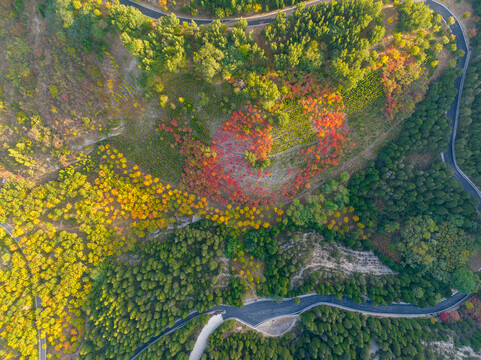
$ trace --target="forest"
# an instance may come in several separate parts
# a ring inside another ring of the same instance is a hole
[[[176,319],[186,317],[189,312],[195,308],[200,312],[213,306],[232,302],[236,303],[238,299],[229,300],[236,292],[229,292],[229,288],[211,290],[216,284],[215,278],[222,270],[214,259],[220,255],[221,250],[220,245],[225,235],[188,227],[184,230],[178,230],[163,242],[151,243],[146,252],[142,254],[143,258],[126,260],[125,264],[117,264],[104,270],[97,281],[99,287],[93,290],[95,302],[91,306],[90,316],[97,325],[87,334],[87,340],[81,351],[81,358],[94,359],[98,356],[111,359],[128,358],[124,355],[131,355],[131,351],[153,336],[159,335],[168,325],[172,326]],[[203,243],[201,248],[196,249],[197,243]]]
[[[458,310],[440,313],[425,319],[377,318],[324,306],[302,313],[300,322],[287,336],[269,338],[226,321],[210,338],[204,359],[331,359],[368,359],[374,341],[381,359],[443,358],[434,343],[452,341],[456,350],[465,347],[480,352],[479,256],[481,249],[479,204],[457,181],[439,154],[448,149],[452,128],[447,112],[457,94],[456,79],[462,74],[457,62],[465,55],[443,19],[422,3],[410,1],[344,0],[297,6],[289,17],[282,11],[267,25],[253,28],[245,18],[228,24],[215,19],[207,25],[183,22],[174,14],[152,20],[133,7],[109,1],[57,0],[29,3],[18,0],[1,0],[0,11],[0,142],[0,213],[0,357],[7,360],[37,358],[40,337],[46,340],[47,359],[129,359],[145,344],[159,336],[138,359],[187,359],[203,326],[209,321],[208,310],[220,305],[243,307],[246,300],[265,297],[277,302],[311,293],[379,305],[406,302],[422,308],[434,305],[458,292],[470,296]],[[473,50],[462,97],[456,151],[459,166],[476,184],[481,184],[478,102],[479,38],[476,15],[465,17]],[[193,14],[211,12],[217,19],[236,14],[266,12],[296,4],[292,1],[200,1],[178,4]],[[347,270],[356,256],[375,258],[384,274]],[[328,268],[318,249],[328,251],[335,268]],[[166,331],[188,316],[191,320],[173,332]]]

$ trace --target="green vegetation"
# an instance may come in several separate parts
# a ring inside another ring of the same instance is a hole
[[[2,319],[0,323],[0,328],[4,334],[2,336],[2,348],[0,351],[0,355],[4,358],[24,356],[37,356],[36,348],[31,344],[35,344],[37,340],[36,322],[34,302],[34,298],[31,294],[32,284],[31,278],[25,258],[8,235],[0,228],[0,243],[1,247],[0,272],[0,281],[2,285],[2,290],[0,293],[0,302],[2,305]],[[18,291],[8,291],[8,289],[15,289]]]
[[[222,243],[228,232],[219,228],[210,229],[207,225],[199,225],[176,230],[163,240],[153,239],[142,247],[145,251],[138,254],[126,255],[125,260],[108,266],[99,271],[94,287],[89,317],[95,325],[90,328],[80,354],[83,359],[92,359],[101,354],[104,358],[111,359],[127,358],[132,355],[134,350],[153,336],[157,336],[168,326],[172,326],[177,318],[185,318],[189,312],[195,309],[200,312],[207,310],[216,305],[232,302],[238,303],[238,299],[232,297],[235,292],[231,292],[229,288],[211,288],[217,284],[215,278],[223,270],[217,260],[222,254]],[[121,332],[114,330],[122,328]]]
[[[398,18],[399,17],[397,26],[400,31],[407,32],[424,28],[431,28],[432,26],[433,17],[428,7],[421,3],[416,3],[411,0],[407,0],[402,2],[398,2],[396,6],[399,12]]]
[[[1,247],[2,251],[0,273],[3,306],[1,309],[5,322],[0,325],[7,330],[1,333],[8,343],[7,356],[15,356],[19,350],[22,354],[34,354],[36,350],[36,338],[29,335],[33,329],[31,319],[35,319],[36,325],[48,337],[50,346],[58,352],[73,353],[85,337],[85,318],[92,300],[89,295],[92,291],[93,285],[103,281],[104,267],[116,268],[113,264],[134,249],[149,232],[177,223],[176,216],[193,216],[195,207],[202,213],[207,206],[205,201],[195,202],[196,197],[163,184],[149,174],[142,174],[136,165],[131,171],[127,171],[127,160],[116,150],[106,146],[99,146],[96,162],[88,158],[61,171],[58,179],[38,185],[23,179],[11,179],[0,188],[0,224],[9,223],[14,225],[13,236],[17,237],[17,242],[1,230]],[[204,274],[220,272],[219,264],[212,261],[204,263],[207,258],[222,255],[224,235],[220,238],[187,228],[203,239],[209,237],[201,247],[198,243],[189,244],[200,252],[192,259],[184,254],[186,243],[172,245],[171,250],[178,250],[181,258],[193,260],[192,265],[202,268]],[[225,298],[234,295],[230,301],[236,304],[242,304],[241,300],[245,286],[235,280]],[[34,317],[33,296],[39,297],[44,310]],[[180,317],[191,304],[187,301],[180,310],[172,307],[169,313]],[[172,261],[172,257],[167,267],[173,267],[176,275],[182,261]],[[213,211],[217,220],[220,214],[224,224],[226,213],[217,209]],[[203,292],[198,299],[207,298],[210,305],[213,300],[210,295]],[[170,286],[169,278],[157,286]],[[26,322],[16,317],[22,313]],[[10,323],[17,323],[15,329],[10,328]],[[184,292],[194,291],[191,285]],[[17,274],[24,276],[24,281],[18,278]],[[197,290],[201,283],[194,282]],[[209,289],[212,283],[208,282],[205,286]],[[224,229],[222,234],[233,231]],[[195,256],[194,252],[189,249],[189,254]],[[201,279],[193,276],[192,281]]]
[[[400,26],[399,32],[386,39],[383,24],[382,2],[372,0],[346,1],[321,3],[308,8],[298,7],[291,18],[280,12],[275,22],[267,26],[260,37],[247,32],[247,21],[241,20],[230,29],[216,20],[207,26],[180,23],[175,16],[163,17],[156,23],[131,7],[114,4],[110,6],[76,3],[72,7],[66,2],[53,0],[47,7],[47,18],[52,17],[52,24],[63,25],[68,39],[82,28],[81,38],[87,38],[100,55],[110,32],[120,34],[121,43],[136,59],[141,72],[137,82],[145,92],[146,108],[152,106],[159,115],[159,120],[146,119],[141,113],[123,122],[126,130],[117,143],[128,156],[156,175],[165,177],[172,182],[179,182],[182,170],[189,175],[181,181],[190,191],[200,192],[200,185],[190,178],[190,170],[195,164],[194,155],[179,156],[175,145],[188,142],[162,133],[158,134],[152,129],[172,119],[192,129],[194,138],[207,145],[210,141],[236,155],[250,153],[256,157],[243,157],[243,169],[229,168],[224,153],[204,172],[224,175],[226,182],[235,181],[243,193],[240,198],[253,197],[257,203],[274,203],[274,196],[266,196],[267,188],[258,191],[241,183],[251,169],[264,170],[269,173],[291,166],[298,173],[293,189],[286,188],[281,196],[290,197],[331,165],[337,164],[344,148],[349,154],[343,161],[353,158],[391,131],[392,126],[383,119],[380,102],[384,99],[386,119],[402,120],[412,112],[415,103],[422,97],[435,54],[432,48],[442,49],[439,18],[431,15],[424,6],[395,5],[407,26]],[[359,90],[351,92],[348,107],[350,138],[346,138],[342,100],[337,99],[338,108],[329,108],[328,114],[315,104],[327,99],[327,104],[342,89],[349,90],[365,77]],[[262,107],[259,116],[270,124],[243,124],[242,133],[234,133],[228,125],[235,120],[237,111],[253,111],[254,105]],[[84,27],[92,21],[91,13],[98,17],[98,31],[89,32]],[[248,148],[237,149],[226,137],[242,138]],[[201,192],[219,201],[211,189]],[[267,156],[283,153],[278,159],[268,161]],[[159,152],[157,157],[147,150],[154,146]],[[322,158],[308,158],[315,152],[322,153]],[[362,99],[367,91],[370,97],[362,107]],[[350,149],[352,142],[356,142],[355,149]],[[229,164],[240,160],[229,159]],[[268,187],[272,185],[260,179]]]
[[[30,37],[30,26],[34,23],[33,6],[24,8],[22,1],[1,1],[0,6],[1,19],[0,24],[0,55],[3,60],[0,66],[0,153],[0,171],[6,170],[36,180],[48,175],[55,169],[66,166],[80,157],[85,151],[80,145],[86,140],[100,138],[120,116],[119,89],[122,80],[119,74],[113,74],[109,82],[104,76],[96,56],[72,47],[63,33],[45,33],[39,25],[39,32],[33,41]],[[104,96],[110,87],[111,93]],[[124,114],[130,111],[124,108]]]
[[[262,12],[267,12],[293,5],[301,1],[295,0],[262,0],[250,1],[242,0],[238,1],[216,0],[198,0],[196,1],[191,1],[190,6],[188,8],[192,14],[196,14],[199,7],[204,10],[208,10],[214,14],[218,18],[228,17],[239,13]]]
[[[384,103],[385,97],[381,82],[381,75],[380,71],[374,71],[358,82],[357,86],[344,93],[343,93],[346,109],[350,118],[354,117],[356,118],[361,117],[359,122],[368,126],[367,116],[372,116],[372,110],[376,111],[380,109]]]
[[[462,101],[460,109],[460,114],[458,126],[458,135],[456,139],[456,160],[461,169],[480,187],[481,181],[481,163],[480,159],[481,151],[481,145],[480,141],[481,135],[481,118],[478,110],[480,98],[477,94],[481,83],[477,80],[481,70],[481,61],[477,60],[474,52],[471,61],[467,71],[465,85],[462,96]]]
[[[168,335],[163,336],[154,344],[149,346],[147,350],[139,356],[139,360],[148,360],[154,358],[160,360],[181,359],[188,359],[190,353],[194,347],[195,341],[203,326],[209,321],[209,315],[202,315],[195,318],[190,321],[183,327]]]
[[[399,140],[385,148],[378,157],[377,161],[364,170],[353,176],[349,188],[353,205],[359,213],[361,218],[382,234],[388,234],[394,247],[402,253],[405,265],[420,267],[439,280],[446,282],[454,281],[453,275],[457,268],[465,265],[469,254],[473,250],[474,234],[479,234],[479,218],[476,212],[475,204],[470,197],[452,177],[447,165],[438,161],[432,161],[426,164],[415,161],[416,157],[426,157],[430,159],[447,147],[449,126],[449,119],[444,115],[456,92],[452,87],[457,72],[449,69],[439,83],[433,84],[429,90],[424,101],[418,105],[416,113],[407,122]],[[429,241],[435,241],[436,237],[444,241],[436,246]],[[394,224],[402,224],[400,236]]]
[[[185,160],[183,156],[179,153],[177,148],[173,148],[169,145],[176,140],[172,135],[152,128],[152,124],[144,129],[141,123],[132,121],[126,121],[125,128],[125,133],[115,138],[111,141],[112,145],[122,151],[131,161],[145,169],[155,176],[165,179],[170,179],[173,181],[179,181],[181,176],[183,164]],[[153,148],[158,149],[163,155],[161,158],[155,153],[149,150]]]
[[[401,241],[398,246],[398,248],[403,258],[403,265],[422,268],[422,273],[427,273],[437,279],[446,283],[450,282],[454,285],[460,283],[465,284],[462,289],[466,293],[473,291],[475,287],[475,283],[472,279],[472,274],[467,269],[463,269],[466,273],[471,275],[471,280],[462,282],[458,281],[452,281],[453,275],[461,275],[457,272],[468,263],[470,251],[473,247],[473,238],[468,235],[454,223],[447,221],[438,224],[431,218],[427,216],[419,216],[415,218],[409,218],[401,231]]]
[[[349,90],[342,93],[344,100],[350,132],[350,140],[354,143],[353,148],[348,150],[349,152],[345,159],[351,158],[366,150],[369,146],[375,142],[393,126],[392,122],[387,122],[384,114],[382,110],[386,101],[386,95],[382,85],[382,74],[380,70],[371,72],[357,83],[357,85]]]
[[[274,155],[293,148],[297,146],[315,142],[317,137],[314,128],[312,127],[310,119],[303,114],[304,109],[300,103],[294,100],[290,102],[286,102],[283,110],[279,113],[277,122],[276,122],[272,131],[272,137],[275,139],[271,153]]]
[[[379,156],[377,161],[368,168],[353,176],[349,188],[354,201],[352,205],[364,215],[365,220],[373,221],[379,219],[383,216],[390,220],[398,220],[408,215],[428,214],[449,215],[461,214],[468,219],[473,219],[475,212],[473,206],[462,200],[469,198],[455,180],[450,178],[449,170],[444,164],[437,162],[425,169],[411,160],[414,152],[428,155],[432,152],[438,154],[447,144],[449,128],[449,120],[444,113],[456,94],[456,90],[451,87],[458,71],[448,70],[440,82],[434,83],[430,88],[424,101],[418,105],[416,113],[408,119],[399,140],[386,147]],[[447,199],[446,194],[453,191],[459,193],[459,198]],[[454,201],[453,206],[445,207],[441,205],[448,201]],[[443,191],[438,193],[436,197],[431,193],[435,190]],[[380,200],[379,206],[374,206],[376,198]],[[463,208],[457,207],[462,204]],[[406,194],[411,196],[402,196]]]
[[[294,296],[308,293],[312,291],[325,295],[332,294],[339,298],[348,297],[359,303],[364,301],[364,294],[367,294],[373,303],[386,305],[395,302],[407,302],[422,306],[434,305],[444,297],[450,295],[450,287],[429,276],[419,277],[418,272],[390,264],[402,274],[378,276],[351,275],[350,277],[318,271],[312,272],[309,276],[305,276],[291,288],[291,282],[293,275],[298,273],[309,250],[304,246],[297,244],[288,251],[282,251],[278,244],[283,234],[293,234],[296,227],[292,224],[287,227],[282,225],[279,229],[275,228],[268,230],[246,232],[244,239],[242,251],[245,251],[256,259],[265,260],[266,268],[264,272],[266,279],[256,287],[256,293],[261,296],[277,297]],[[336,241],[349,246],[353,243],[359,246],[358,242],[350,236],[344,236],[323,226],[319,227],[311,223],[299,229],[320,231],[325,237],[322,241]],[[422,288],[421,292],[415,291]]]
[[[297,67],[315,72],[320,71],[325,59],[330,59],[330,71],[338,82],[345,83],[347,88],[354,87],[364,74],[365,70],[361,69],[362,63],[370,60],[370,54],[368,50],[371,44],[379,42],[384,35],[369,37],[370,33],[366,30],[371,24],[381,19],[381,13],[382,3],[365,0],[352,2],[343,0],[339,2],[322,3],[316,6],[304,9],[300,7],[296,9],[292,18],[287,19],[284,13],[279,13],[275,22],[267,26],[264,31],[264,35],[274,55],[274,62],[278,69]],[[336,31],[330,29],[325,23],[335,25]]]
[[[97,194],[85,175],[77,174],[64,174],[63,182],[52,181],[40,187],[24,180],[10,180],[0,189],[0,200],[2,204],[0,211],[0,223],[4,223],[8,220],[17,225],[13,234],[18,238],[16,242],[5,233],[2,237],[2,249],[11,251],[11,256],[2,257],[6,266],[1,268],[2,292],[5,296],[4,311],[5,326],[9,329],[18,314],[25,313],[25,319],[35,319],[37,328],[41,328],[43,333],[49,336],[51,346],[59,348],[64,346],[66,353],[79,346],[84,330],[84,313],[81,308],[88,301],[87,297],[90,292],[92,270],[109,256],[118,255],[123,244],[121,239],[115,237],[113,230],[108,227],[102,214],[92,211]],[[34,354],[37,341],[35,337],[26,336],[32,324],[28,321],[17,323],[16,327],[1,333],[8,338],[10,347],[19,351],[23,354]],[[43,312],[36,315],[32,296],[37,296],[42,300]],[[16,285],[16,274],[23,274],[25,278]],[[24,342],[28,340],[30,345],[28,351]],[[77,225],[74,231],[72,225]],[[11,339],[17,336],[17,341]]]

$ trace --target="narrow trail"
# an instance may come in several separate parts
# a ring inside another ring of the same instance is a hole
[[[212,316],[208,322],[203,328],[196,341],[193,349],[189,356],[189,360],[200,360],[203,353],[207,347],[208,343],[208,339],[211,334],[225,321],[220,313],[216,315]]]
[[[47,354],[47,349],[46,338],[42,336],[41,332],[37,324],[38,346],[38,360],[46,360]],[[13,234],[14,230],[12,226],[7,223],[3,224],[0,223],[0,227],[4,229],[5,231],[15,242],[18,246],[18,240]],[[34,296],[35,309],[40,310],[42,309],[41,300],[38,296]],[[28,265],[28,270],[31,276],[30,265],[30,261],[27,259],[19,245],[19,249],[21,253]]]

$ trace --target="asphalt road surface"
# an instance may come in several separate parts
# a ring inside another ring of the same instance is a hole
[[[453,172],[454,177],[463,187],[467,191],[475,198],[480,200],[478,210],[481,210],[481,191],[476,187],[466,175],[461,171],[457,165],[455,155],[455,142],[460,103],[464,82],[465,71],[468,65],[470,52],[467,46],[466,38],[458,19],[454,19],[456,20],[454,24],[450,26],[451,31],[456,37],[457,48],[463,50],[466,54],[461,58],[459,60],[458,67],[464,70],[462,75],[455,80],[455,86],[458,90],[458,94],[448,110],[447,115],[452,122],[452,131],[449,143],[449,147],[447,151],[442,154],[443,161],[446,163]],[[424,1],[433,11],[441,15],[446,22],[450,16],[455,16],[450,11],[441,4],[432,0]]]
[[[292,15],[296,7],[295,5],[291,7],[285,8],[280,10],[265,14],[256,15],[244,18],[247,20],[249,27],[266,25],[274,21],[278,12],[283,12],[287,15]],[[170,13],[161,12],[147,5],[142,4],[129,0],[119,0],[119,3],[124,5],[131,6],[139,10],[145,15],[154,19],[158,19],[161,17],[170,16]],[[199,25],[207,25],[217,19],[214,18],[209,19],[197,18],[193,18],[182,16],[177,16],[181,23],[194,21]],[[240,18],[226,18],[222,19],[219,19],[223,24],[232,25],[236,23]],[[305,7],[313,6],[320,2],[320,0],[315,0],[313,1],[309,1],[305,3]]]

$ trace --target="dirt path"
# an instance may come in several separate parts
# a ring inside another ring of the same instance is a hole
[[[193,349],[189,356],[189,360],[200,360],[202,355],[206,348],[208,344],[208,339],[211,334],[224,322],[222,314],[218,314],[211,317],[211,318],[208,322],[203,328],[198,337],[196,341]]]
[[[261,332],[269,336],[277,337],[278,336],[283,336],[293,328],[297,322],[299,318],[296,314],[295,316],[289,315],[291,316],[286,316],[274,319],[267,321],[260,325],[256,327],[256,330]]]

